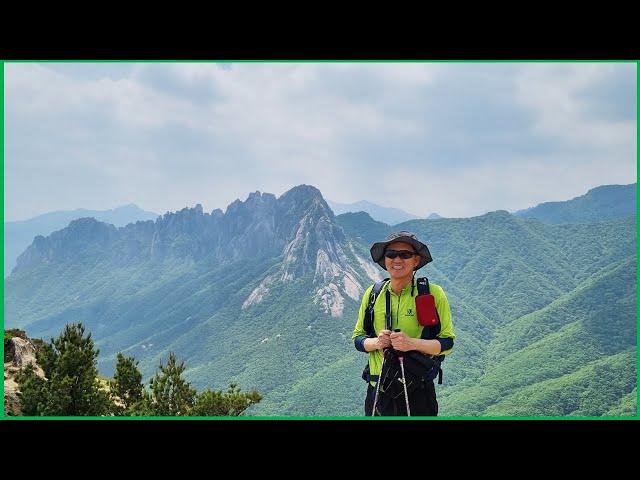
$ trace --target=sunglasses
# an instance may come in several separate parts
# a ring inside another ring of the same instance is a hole
[[[393,259],[399,256],[400,258],[405,260],[408,259],[412,258],[416,253],[412,251],[406,250],[395,250],[389,249],[385,251],[385,257],[390,258],[388,259]]]

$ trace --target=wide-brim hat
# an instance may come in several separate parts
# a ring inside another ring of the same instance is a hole
[[[407,231],[402,231],[398,232],[392,233],[384,241],[374,243],[370,250],[372,260],[386,270],[384,255],[386,247],[390,244],[396,242],[404,242],[412,245],[416,252],[421,258],[420,263],[416,266],[414,270],[418,270],[433,260],[427,246],[427,245],[418,240],[416,235]]]

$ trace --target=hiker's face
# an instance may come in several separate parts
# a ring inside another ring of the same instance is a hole
[[[420,263],[420,258],[417,254],[407,259],[402,259],[401,256],[396,256],[392,260],[385,255],[385,266],[391,277],[397,279],[402,279],[413,276],[414,268]],[[389,244],[385,250],[385,254],[388,250],[416,252],[415,251],[412,245],[404,242],[396,242]]]

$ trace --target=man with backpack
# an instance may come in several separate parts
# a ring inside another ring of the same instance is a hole
[[[433,260],[428,249],[412,232],[402,231],[390,234],[385,241],[374,243],[370,251],[373,260],[389,273],[389,277],[369,287],[364,293],[352,338],[357,350],[369,353],[369,361],[362,375],[368,384],[365,406],[365,415],[436,416],[439,410],[433,381],[437,376],[442,384],[441,362],[452,350],[455,337],[448,300],[442,288],[428,281],[426,277],[416,279],[414,272]]]

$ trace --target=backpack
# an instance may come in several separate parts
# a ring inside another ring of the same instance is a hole
[[[437,364],[434,358],[415,351],[400,352],[388,347],[384,352],[384,361],[383,368],[376,387],[376,393],[377,403],[374,399],[375,412],[379,415],[397,415],[398,406],[403,400],[407,403],[417,389],[426,387],[425,383],[430,373]],[[403,361],[401,367],[400,357]]]
[[[441,355],[429,357],[419,352],[413,351],[408,352],[404,352],[406,364],[411,370],[416,372],[417,377],[421,377],[427,380],[432,380],[438,375],[438,384],[442,384],[442,378],[443,374],[441,364],[445,356]],[[389,277],[375,283],[370,293],[367,306],[364,313],[363,326],[366,333],[369,338],[375,337],[374,322],[374,307],[377,299],[385,284],[389,281]],[[424,326],[420,338],[431,340],[436,338],[441,329],[441,325],[438,314],[438,323],[433,326]],[[430,294],[429,283],[427,277],[421,277],[417,279],[418,295]],[[392,330],[391,325],[391,317],[390,294],[387,290],[386,300],[385,319],[385,325],[388,330]],[[362,376],[367,382],[371,380],[368,362]],[[400,364],[395,360],[388,364],[390,368]],[[394,353],[389,358],[396,359],[397,355]],[[395,367],[393,372],[388,373],[392,375],[398,371]],[[396,351],[392,349],[386,349],[394,352]]]

